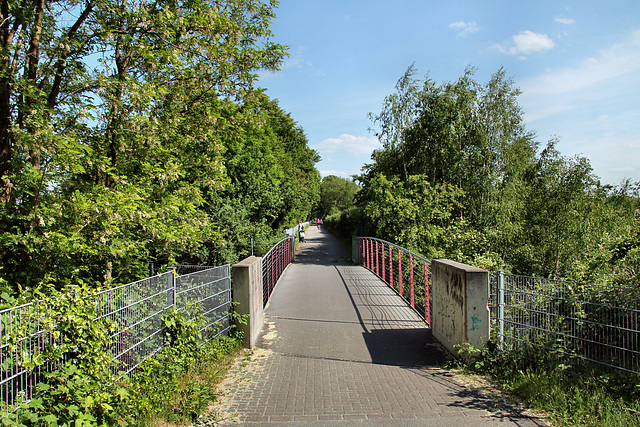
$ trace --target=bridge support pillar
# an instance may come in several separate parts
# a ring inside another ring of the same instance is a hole
[[[261,257],[250,256],[232,267],[232,279],[233,299],[236,304],[235,308],[235,312],[247,320],[246,324],[235,323],[239,330],[243,332],[243,346],[251,348],[255,347],[264,322],[263,294],[262,261]]]
[[[453,346],[468,343],[479,349],[483,348],[490,336],[490,317],[488,305],[490,278],[488,271],[464,264],[444,259],[432,260],[431,268],[432,276],[432,325],[433,336],[452,353],[458,352]]]

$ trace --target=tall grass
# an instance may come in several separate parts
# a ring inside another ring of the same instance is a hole
[[[452,363],[452,367],[462,368],[464,371],[489,376],[507,392],[517,397],[531,408],[546,413],[553,424],[559,426],[640,426],[640,378],[636,376],[622,376],[615,374],[597,374],[593,372],[577,371],[559,362],[554,354],[531,346],[517,353],[499,351],[494,342],[491,342],[481,351],[469,346],[460,347],[458,358]]]
[[[123,418],[130,425],[166,425],[186,423],[196,421],[217,398],[217,385],[223,379],[236,356],[241,353],[241,341],[235,338],[221,337],[202,346],[189,349],[180,346],[168,347],[155,357],[144,363],[129,388],[129,404],[119,408]]]

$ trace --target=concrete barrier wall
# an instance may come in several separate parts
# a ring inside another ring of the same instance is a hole
[[[237,324],[238,328],[244,333],[243,344],[246,347],[254,347],[262,328],[264,319],[263,298],[262,261],[260,257],[251,256],[236,264],[232,268],[233,301],[236,303],[235,308],[236,313],[244,317],[248,314],[247,324]]]
[[[488,301],[489,297],[489,271],[445,259],[432,260],[431,268],[432,284],[432,329],[434,337],[450,351],[456,353],[455,345],[468,343],[478,348],[483,348],[490,336],[490,327]]]

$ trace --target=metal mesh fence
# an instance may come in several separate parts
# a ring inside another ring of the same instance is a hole
[[[577,369],[592,369],[640,374],[640,289],[597,285],[497,273],[492,276],[490,304],[492,323],[492,334],[496,336],[505,351],[523,351],[527,345],[535,345],[559,355],[562,363]],[[418,255],[396,245],[379,239],[364,237],[355,239],[355,261],[372,271],[388,284],[430,324],[430,262]]]
[[[109,319],[117,325],[117,330],[111,338],[113,342],[108,349],[114,363],[112,367],[115,373],[122,371],[126,374],[130,374],[142,361],[159,351],[163,347],[162,330],[162,317],[172,305],[173,271],[100,292],[96,298],[98,316],[96,320]]]
[[[564,364],[579,369],[592,369],[640,374],[640,289],[598,285],[498,273],[492,276],[490,306],[492,314],[492,332],[506,351],[520,351],[527,345],[535,345],[557,353]]]
[[[51,363],[47,361],[43,364],[34,366],[29,369],[22,368],[24,364],[29,364],[29,360],[25,360],[26,355],[31,354],[34,348],[42,348],[56,343],[53,335],[48,333],[48,328],[41,323],[40,308],[35,302],[0,311],[0,364],[1,368],[0,385],[0,410],[7,410],[10,404],[16,401],[23,401],[30,399],[44,373],[55,368],[60,362]],[[13,334],[26,335],[15,342],[12,338]],[[26,334],[19,333],[26,330]]]
[[[231,282],[230,265],[210,268],[175,277],[176,307],[184,307],[188,304],[196,304],[199,308],[197,312],[206,319],[200,330],[204,337],[209,338],[216,337],[222,334],[228,334],[230,327],[230,321],[229,314],[231,310]]]
[[[115,374],[131,375],[142,361],[152,356],[163,347],[162,318],[172,306],[181,309],[193,305],[194,310],[184,311],[189,315],[200,315],[206,320],[200,330],[204,339],[210,339],[221,334],[227,334],[230,328],[231,290],[230,265],[218,267],[179,266],[176,270],[188,273],[177,276],[171,271],[121,286],[105,290],[96,294],[92,302],[95,306],[96,322],[107,320],[116,325],[116,330],[111,337],[111,343],[107,349],[112,361],[112,369]],[[53,370],[66,359],[47,361],[40,366],[29,362],[56,343],[51,325],[45,325],[40,321],[51,301],[39,301],[0,311],[0,364],[2,371],[0,378],[0,411],[8,411],[13,404],[30,400],[37,392],[37,384],[42,381],[44,373]]]

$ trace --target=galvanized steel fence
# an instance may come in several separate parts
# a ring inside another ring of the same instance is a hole
[[[519,352],[529,345],[535,345],[558,354],[562,362],[571,367],[640,374],[640,289],[597,285],[506,274],[499,272],[492,275],[490,305],[492,320],[492,337],[496,339],[505,351]],[[356,237],[354,241],[355,261],[373,272],[389,285],[431,325],[430,296],[430,261],[410,251],[384,240],[367,237]]]
[[[557,353],[563,364],[577,368],[640,374],[640,289],[597,285],[506,274],[498,272],[492,276],[491,289],[492,333],[505,351],[520,351],[528,345],[534,345]]]
[[[380,239],[368,237],[355,237],[356,255],[354,262],[362,265],[376,274],[393,289],[430,325],[431,321],[431,302],[430,297],[431,293],[429,276],[431,262],[423,257],[397,245]]]
[[[295,248],[294,236],[289,236],[283,239],[272,247],[262,258],[263,292],[263,305],[266,305],[281,275],[293,259]]]
[[[162,318],[170,307],[182,309],[192,304],[194,311],[184,311],[188,314],[202,316],[205,320],[200,331],[207,340],[228,332],[230,327],[231,293],[231,277],[229,264],[218,267],[177,266],[174,271],[186,273],[178,276],[172,270],[155,276],[100,292],[95,296],[96,320],[109,319],[118,327],[112,337],[108,352],[111,356],[113,372],[130,376],[142,361],[152,356],[163,347]],[[37,386],[46,372],[54,369],[65,360],[50,361],[38,366],[28,368],[24,366],[24,355],[28,354],[30,358],[37,358],[46,347],[55,343],[54,334],[50,333],[49,327],[42,324],[39,316],[50,302],[42,300],[0,311],[0,364],[2,371],[0,378],[0,411],[7,411],[13,403],[30,400],[37,392]],[[11,336],[19,331],[22,337],[17,343],[11,341]]]
[[[289,237],[296,237],[301,226],[305,230],[307,230],[310,224],[310,222],[303,222],[305,223],[298,224],[295,226],[291,228],[286,228],[285,231],[285,235]]]

